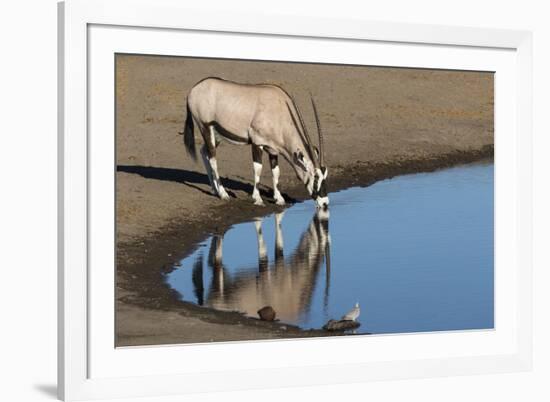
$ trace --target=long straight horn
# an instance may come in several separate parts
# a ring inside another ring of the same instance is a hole
[[[296,102],[293,99],[293,104],[299,119],[303,134],[307,143],[306,145],[307,147],[307,152],[309,153],[309,157],[314,161],[314,154],[313,145],[305,124],[301,113],[299,108]]]
[[[311,101],[315,117],[317,128],[319,140],[319,150],[320,156],[319,154],[321,168],[322,167],[324,167],[324,141],[320,122],[315,102],[312,95],[310,94]]]

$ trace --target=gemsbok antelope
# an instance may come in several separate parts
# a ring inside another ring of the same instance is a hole
[[[217,78],[206,78],[196,84],[190,91],[187,98],[187,112],[184,133],[184,141],[188,154],[196,161],[194,126],[196,124],[205,142],[200,150],[212,189],[214,194],[225,200],[229,197],[220,180],[216,158],[216,149],[222,139],[232,144],[251,145],[254,176],[254,186],[252,196],[255,204],[264,205],[258,187],[262,169],[262,155],[264,151],[268,153],[272,172],[274,197],[277,205],[284,205],[285,201],[278,188],[279,174],[278,156],[283,156],[295,170],[297,176],[304,184],[309,194],[315,201],[318,208],[327,209],[329,202],[326,185],[328,171],[324,163],[324,143],[319,119],[313,96],[311,98],[319,139],[319,148],[315,147],[312,142],[299,109],[291,96],[278,86],[269,84],[241,84]]]

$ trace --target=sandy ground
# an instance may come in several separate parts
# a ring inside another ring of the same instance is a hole
[[[267,213],[276,208],[271,197],[271,179],[266,159],[262,179],[266,207],[256,207],[251,202],[252,170],[250,147],[221,144],[217,158],[223,183],[234,198],[227,203],[210,194],[207,176],[202,165],[196,164],[186,155],[179,131],[184,127],[186,94],[196,82],[208,76],[216,76],[240,82],[255,83],[267,82],[282,85],[296,100],[312,133],[315,127],[308,97],[311,90],[316,101],[325,135],[326,159],[329,170],[329,192],[355,185],[368,185],[377,180],[404,173],[430,170],[489,157],[493,155],[493,73],[487,73],[390,68],[256,62],[125,55],[118,55],[116,60],[117,232],[117,263],[116,342],[118,346],[226,340],[263,339],[298,336],[323,335],[320,331],[307,332],[279,323],[268,323],[245,318],[235,313],[221,313],[180,302],[162,280],[162,275],[208,234],[223,230],[234,223]],[[288,201],[303,199],[306,194],[291,168],[282,161],[280,188]]]

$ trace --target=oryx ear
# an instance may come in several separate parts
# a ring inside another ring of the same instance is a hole
[[[321,170],[323,174],[323,177],[326,181],[328,174],[328,168],[326,167],[321,167]]]
[[[296,151],[298,152],[294,152],[294,159],[295,163],[299,166],[305,171],[307,171],[306,165],[304,160],[304,156],[302,152],[300,151]]]

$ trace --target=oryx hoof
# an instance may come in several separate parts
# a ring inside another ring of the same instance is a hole
[[[230,197],[225,190],[225,189],[222,188],[218,193],[218,196],[223,200],[229,200],[230,198]]]
[[[282,197],[275,198],[275,201],[276,205],[280,206],[284,206],[285,205],[285,201],[283,197],[281,196]]]
[[[260,206],[264,206],[264,203],[262,199],[259,195],[253,195],[252,198],[254,202],[254,205]]]

